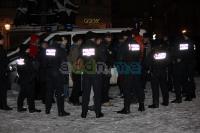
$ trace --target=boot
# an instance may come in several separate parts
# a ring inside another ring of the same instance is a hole
[[[64,116],[68,116],[71,114],[69,113],[64,111],[64,97],[58,97],[57,100],[58,116],[62,116],[60,117]]]
[[[181,99],[176,99],[170,102],[173,103],[182,103],[182,99],[180,98]]]
[[[86,118],[87,117],[87,113],[82,113],[81,116],[82,118]]]
[[[187,96],[184,101],[192,101],[192,98],[189,96]]]
[[[36,113],[34,112],[40,113],[41,111],[41,110],[34,108],[36,109],[33,109],[29,110],[29,113]]]
[[[105,116],[104,115],[103,113],[98,113],[100,114],[96,114],[96,118],[100,118]]]
[[[159,105],[155,104],[151,104],[153,105],[149,105],[148,108],[153,108],[151,109],[159,108]]]
[[[13,109],[6,105],[6,106],[2,108],[2,110],[9,111],[13,110]]]
[[[27,110],[27,108],[22,107],[18,107],[17,111],[20,112],[26,112]]]
[[[145,111],[145,108],[144,103],[140,103],[139,106],[138,111],[142,111],[141,112]]]
[[[124,108],[121,110],[116,112],[119,114],[130,114],[130,110]]]
[[[168,102],[164,102],[160,105],[164,106],[168,106],[170,104]]]

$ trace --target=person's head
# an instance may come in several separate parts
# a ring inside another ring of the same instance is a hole
[[[80,46],[82,45],[83,41],[82,37],[78,35],[77,35],[73,37],[73,41],[75,45]]]
[[[4,45],[4,39],[3,35],[0,34],[0,46]]]
[[[185,41],[189,40],[189,39],[188,35],[184,34],[183,36],[184,40],[187,40]]]
[[[146,33],[144,33],[143,36],[143,40],[144,44],[146,44],[150,43],[150,34]]]
[[[61,44],[62,42],[63,41],[61,36],[57,35],[56,35],[53,40],[55,43]]]
[[[30,44],[33,45],[38,45],[39,41],[39,36],[34,34],[32,36],[31,34]]]
[[[89,31],[89,32],[86,33],[86,38],[87,40],[91,40],[91,41],[95,42],[96,38],[96,36],[94,32]]]
[[[96,39],[96,43],[98,46],[101,45],[102,41],[102,37],[100,36],[99,35]]]
[[[43,42],[41,46],[41,47],[45,49],[48,48],[48,42]]]
[[[57,35],[56,35],[53,40],[53,42],[52,46],[57,47],[61,47],[62,43],[63,40],[61,36]]]
[[[168,39],[169,41],[168,36],[164,36],[163,39],[164,41],[168,41]]]
[[[118,36],[118,41],[119,43],[123,43],[125,41],[123,37],[123,33],[120,33]]]
[[[62,45],[66,46],[68,43],[68,42],[67,38],[63,36],[62,38],[61,36],[62,41]]]
[[[105,41],[109,43],[109,45],[112,41],[112,34],[108,32],[109,33],[106,33],[104,37]]]
[[[124,41],[128,40],[129,36],[129,35],[128,31],[123,31],[122,34]]]
[[[133,38],[137,36],[139,36],[139,30],[135,29],[131,30],[131,35]]]

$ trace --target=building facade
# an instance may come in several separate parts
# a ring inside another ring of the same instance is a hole
[[[76,17],[76,25],[82,28],[107,28],[112,26],[111,21],[111,0],[75,0],[74,2],[80,6],[79,11],[78,9],[79,13]]]
[[[0,0],[0,31],[3,32],[4,32],[4,25],[7,23],[12,24],[13,22],[14,16],[15,18],[17,3],[18,5],[17,0]]]
[[[111,27],[111,0],[71,0],[72,3],[79,5],[78,12],[78,13],[76,16],[75,24],[79,27],[84,28],[102,28]],[[0,23],[4,24],[5,23],[12,23],[16,13],[16,8],[19,6],[20,2],[19,0],[0,0]],[[45,3],[41,1],[45,1],[47,0],[44,0],[40,1],[40,4]],[[52,5],[50,5],[45,6],[48,7]],[[49,0],[48,3],[51,3]],[[58,1],[62,1],[64,0],[60,0]]]

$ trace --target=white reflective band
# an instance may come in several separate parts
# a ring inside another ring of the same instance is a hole
[[[189,44],[180,44],[179,47],[180,52],[181,51],[190,49],[189,48]]]
[[[196,45],[194,43],[194,50],[196,50]]]
[[[154,34],[153,33],[153,38],[151,39],[156,40],[156,36],[158,35]]]
[[[140,51],[140,45],[138,44],[129,44],[129,50],[132,51]]]
[[[82,55],[85,56],[94,56],[95,54],[95,49],[93,48],[89,48],[87,49],[83,49],[82,51]]]
[[[167,54],[164,52],[162,53],[158,53],[154,54],[154,59],[157,60],[161,60],[166,59]]]
[[[17,59],[17,65],[21,65],[19,66],[25,65],[25,63],[24,59],[20,58],[21,59]]]
[[[49,56],[56,56],[56,49],[47,49],[46,51],[46,55]]]
[[[12,70],[12,66],[9,66],[9,70]]]

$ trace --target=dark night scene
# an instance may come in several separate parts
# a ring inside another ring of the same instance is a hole
[[[0,133],[200,133],[200,10],[199,2],[195,0],[0,0]]]

